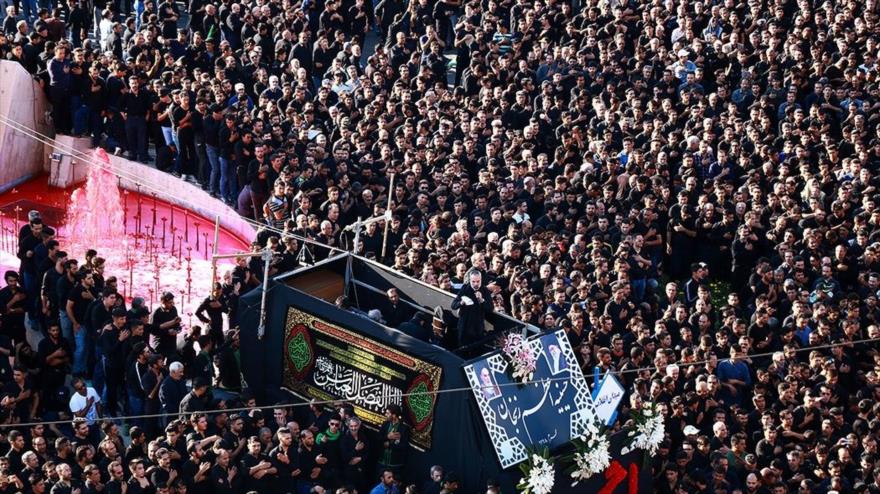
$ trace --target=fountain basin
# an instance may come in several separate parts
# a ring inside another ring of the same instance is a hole
[[[85,248],[95,248],[107,261],[105,276],[117,276],[119,289],[129,299],[138,295],[154,305],[163,291],[175,293],[179,313],[184,316],[192,312],[209,292],[211,280],[211,256],[214,240],[214,220],[164,200],[145,191],[119,189],[118,209],[111,217],[123,224],[107,238],[94,238],[94,232],[84,235],[83,226],[72,225],[68,211],[73,201],[85,191],[78,186],[63,188],[50,187],[48,175],[41,175],[0,195],[0,270],[18,270],[19,262],[16,256],[18,231],[27,221],[27,211],[40,210],[44,223],[55,228],[62,248],[82,263]],[[217,253],[224,254],[248,251],[251,239],[221,223]],[[233,260],[218,260],[218,278],[233,267]],[[117,183],[124,182],[112,177]]]

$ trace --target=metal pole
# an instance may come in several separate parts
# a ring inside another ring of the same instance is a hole
[[[262,256],[262,252],[253,253],[255,252],[244,252],[242,253],[225,254],[221,255],[219,254],[212,256],[212,259],[229,259],[241,257],[253,257]]]
[[[268,289],[268,281],[270,263],[273,257],[272,251],[267,246],[262,253],[262,259],[264,263],[264,275],[262,287],[260,317],[260,321],[257,335],[259,340],[262,340],[265,334],[266,318],[266,304]]]
[[[390,219],[385,225],[382,245],[381,258],[381,262],[385,262],[384,261],[386,257],[387,241],[388,234],[390,226]],[[391,208],[394,188],[395,174],[392,172],[390,180],[390,185],[388,193],[388,202],[386,212],[390,212]]]
[[[220,219],[218,214],[215,217],[214,241],[213,248],[213,255],[216,256],[218,252],[219,237]],[[212,286],[217,280],[217,265],[216,258],[212,258]]]

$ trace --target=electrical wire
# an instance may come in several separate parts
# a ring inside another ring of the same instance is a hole
[[[20,133],[36,141],[75,157],[81,162],[90,166],[101,168],[119,177],[130,181],[136,185],[158,194],[163,194],[167,192],[158,185],[138,176],[136,172],[110,167],[103,163],[96,162],[89,154],[74,148],[38,131],[16,121],[9,119],[4,115],[0,115],[0,124]],[[331,246],[310,238],[291,233],[264,223],[259,222],[239,215],[240,219],[257,229],[267,230],[276,233],[283,237],[291,237],[305,243],[310,243],[328,249],[332,252],[348,252],[337,247]],[[192,207],[199,207],[192,200],[185,198],[178,198],[181,202]]]
[[[437,396],[445,394],[464,392],[471,392],[488,388],[517,386],[519,387],[532,384],[540,384],[548,382],[569,381],[578,377],[569,376],[484,385],[441,389],[430,391],[387,394],[379,396],[380,400],[428,395]],[[278,408],[297,408],[314,405],[320,406],[344,403],[354,403],[354,400],[346,399],[311,401],[295,403],[278,403],[265,406],[231,408],[203,410],[198,412],[208,414],[242,412],[247,412],[255,409]],[[803,347],[794,350],[795,353],[880,342],[880,338],[869,338],[841,343],[834,343]],[[70,424],[73,419],[63,420],[19,423],[15,424],[0,424],[0,429],[19,428],[41,425],[55,425]],[[163,414],[127,415],[113,417],[106,417],[99,420],[111,420],[118,421],[134,419],[146,419],[185,415],[180,413]],[[651,365],[638,368],[611,372],[618,375],[658,370],[658,366]],[[666,366],[674,364],[680,367],[700,366],[710,362],[709,359],[691,362],[675,362]],[[753,358],[772,357],[777,351],[748,355],[747,358]]]

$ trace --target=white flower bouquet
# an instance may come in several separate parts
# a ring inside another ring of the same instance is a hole
[[[604,426],[599,422],[588,424],[586,433],[572,441],[575,451],[569,460],[574,464],[568,471],[573,481],[572,486],[576,486],[580,481],[584,481],[597,474],[603,473],[609,467],[611,459],[609,450],[610,446]]]
[[[532,453],[528,461],[519,465],[523,475],[521,480],[516,489],[524,494],[551,494],[555,483],[555,469],[549,458],[548,450],[545,447],[544,451]]]
[[[635,449],[641,449],[645,451],[647,455],[652,456],[656,454],[660,444],[665,439],[665,426],[663,417],[656,403],[650,402],[646,402],[638,409],[631,410],[632,424],[629,428],[628,437],[628,444],[622,448],[621,453],[624,455]]]

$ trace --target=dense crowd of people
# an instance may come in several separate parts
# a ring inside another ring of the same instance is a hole
[[[268,227],[258,242],[280,252],[274,270],[327,257],[333,248],[351,249],[442,289],[482,294],[469,311],[500,311],[544,329],[564,328],[586,371],[617,372],[635,404],[641,399],[663,403],[669,436],[652,462],[658,493],[880,493],[880,372],[878,365],[880,258],[877,175],[880,158],[877,2],[796,0],[703,1],[399,0],[260,1],[120,2],[70,0],[49,7],[25,0],[8,7],[0,40],[0,54],[30,70],[46,88],[57,132],[91,137],[95,143],[188,179]],[[362,447],[350,412],[319,412],[273,421],[255,411],[238,418],[226,414],[171,416],[247,400],[235,367],[235,335],[220,328],[189,339],[191,360],[179,359],[172,299],[155,309],[125,306],[91,259],[84,268],[71,261],[34,267],[26,249],[21,272],[6,274],[1,352],[15,357],[16,367],[3,371],[6,421],[81,417],[89,428],[31,427],[6,434],[7,480],[64,492],[72,482],[124,482],[136,492],[216,488],[223,492],[285,481],[294,455],[301,466],[294,490],[308,493],[327,478],[362,489],[383,475],[376,492],[398,492],[387,434]],[[112,424],[96,430],[98,415],[118,413],[120,402],[168,416],[137,425],[134,446],[123,447]],[[259,274],[256,258],[218,288],[206,304],[205,319],[220,317]],[[37,349],[23,343],[20,322],[28,310],[40,312],[40,270],[57,279],[57,291],[48,290],[46,337]],[[344,228],[357,220],[382,215],[391,203],[391,225],[369,224],[356,247]],[[343,444],[372,452],[362,472],[336,460],[347,457]],[[381,315],[388,325],[413,331],[425,325],[393,311]],[[322,468],[313,454],[342,436],[338,455]],[[457,345],[484,337],[479,320],[459,329]],[[91,378],[105,392],[95,393],[82,382],[64,395],[70,373]],[[426,492],[455,490],[455,475],[439,475]],[[33,222],[21,245],[43,244],[48,234]],[[92,347],[80,329],[101,335]]]
[[[243,381],[239,365],[238,297],[255,286],[254,276],[243,263],[231,270],[194,312],[202,325],[184,327],[170,291],[163,294],[153,311],[137,295],[128,304],[117,289],[117,277],[105,272],[105,260],[94,250],[86,251],[83,264],[63,250],[53,228],[43,223],[39,211],[31,211],[18,239],[21,269],[4,272],[6,286],[1,289],[0,379],[0,493],[183,493],[187,492],[307,494],[373,492],[398,492],[400,480],[426,480],[428,490],[454,492],[460,483],[453,472],[428,481],[430,472],[404,473],[410,430],[398,405],[389,405],[380,431],[363,430],[351,404],[279,403],[261,407]]]

